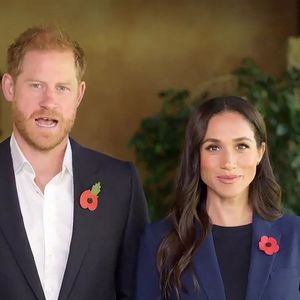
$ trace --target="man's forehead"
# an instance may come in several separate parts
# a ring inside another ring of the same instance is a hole
[[[18,77],[21,75],[26,76],[26,80],[46,80],[46,78],[52,77],[61,82],[69,82],[73,81],[76,76],[77,79],[77,71],[76,67],[73,53],[71,51],[43,50],[30,50],[25,54],[23,59],[20,65]]]

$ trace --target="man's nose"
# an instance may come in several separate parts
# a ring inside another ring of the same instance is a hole
[[[40,106],[44,108],[51,109],[56,107],[57,106],[57,102],[55,94],[55,90],[50,88],[46,88],[44,92],[40,101]]]

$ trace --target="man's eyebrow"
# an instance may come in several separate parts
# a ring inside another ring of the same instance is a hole
[[[70,85],[73,83],[70,81],[62,81],[60,82],[55,83],[58,84],[63,84],[68,85],[66,84]]]

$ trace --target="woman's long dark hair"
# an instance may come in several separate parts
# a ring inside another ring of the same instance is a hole
[[[256,175],[249,188],[249,198],[252,204],[253,211],[266,220],[274,220],[278,218],[282,215],[281,208],[281,190],[275,179],[269,159],[267,145],[267,138],[266,127],[263,119],[254,106],[244,99],[235,96],[212,98],[202,104],[190,119],[186,130],[185,143],[183,151],[176,184],[175,197],[175,203],[169,214],[172,224],[172,229],[161,242],[157,255],[157,263],[160,276],[160,285],[161,295],[163,299],[169,299],[171,294],[175,293],[178,299],[180,299],[180,293],[185,290],[181,282],[181,275],[186,270],[191,271],[195,287],[199,287],[193,271],[192,261],[195,251],[201,244],[208,233],[210,226],[210,221],[206,209],[206,202],[207,188],[200,176],[200,147],[207,130],[209,120],[215,115],[225,111],[236,112],[242,115],[249,123],[253,129],[255,136],[257,147],[261,147],[263,141],[266,145],[266,149],[256,171]],[[195,231],[199,225],[201,229],[200,235]]]

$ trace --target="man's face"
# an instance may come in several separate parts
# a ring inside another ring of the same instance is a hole
[[[12,102],[13,121],[14,133],[18,142],[21,146],[25,144],[39,151],[48,151],[65,142],[72,127],[75,119],[77,108],[83,96],[85,88],[85,83],[77,81],[74,54],[70,51],[46,50],[33,50],[26,53],[22,62],[20,74],[14,79],[8,74],[4,74],[3,87],[4,95],[8,101]]]

